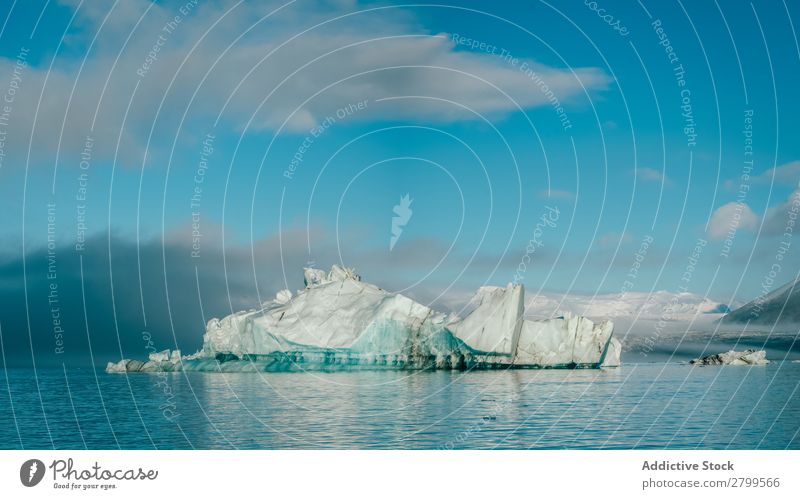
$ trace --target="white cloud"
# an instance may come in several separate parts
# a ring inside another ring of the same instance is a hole
[[[777,184],[797,186],[800,181],[800,160],[797,160],[769,169],[757,176],[752,177],[753,182],[758,183],[771,183],[774,177],[774,183]]]
[[[295,3],[267,18],[263,18],[280,4],[239,5],[227,11],[234,3],[208,4],[202,2],[188,13],[169,35],[162,30],[184,2],[172,4],[127,1],[106,18],[108,2],[84,1],[76,21],[78,28],[67,37],[68,53],[82,52],[99,28],[99,38],[84,60],[57,56],[52,69],[28,66],[14,107],[12,128],[19,141],[17,160],[27,154],[27,142],[33,133],[34,159],[51,159],[57,147],[70,162],[81,152],[95,115],[95,157],[117,155],[126,162],[140,161],[149,136],[153,138],[149,147],[170,146],[178,133],[185,141],[204,134],[219,115],[224,127],[242,131],[277,130],[286,120],[288,131],[303,133],[341,108],[366,99],[370,104],[351,119],[356,120],[409,119],[430,122],[448,122],[477,119],[475,112],[496,118],[523,108],[551,105],[544,92],[517,67],[505,63],[495,56],[459,49],[449,37],[425,32],[405,9],[387,9],[353,15],[318,27],[314,25],[353,11],[346,4],[326,2]],[[563,104],[578,99],[587,90],[606,87],[610,78],[598,68],[552,68],[525,59]],[[137,74],[161,35],[162,40],[150,69]],[[0,74],[8,74],[12,61],[0,58]],[[469,109],[438,100],[449,99]],[[411,96],[427,97],[383,100]],[[147,12],[135,29],[139,16]]]
[[[672,185],[672,181],[661,171],[653,168],[645,167],[639,167],[635,169],[634,173],[637,179],[641,181],[662,183],[666,186]]]
[[[762,231],[763,235],[780,235],[786,232],[786,228],[791,219],[790,218],[791,213],[794,212],[795,220],[800,206],[800,187],[790,195],[787,200],[782,203],[767,210],[764,216],[764,221]]]
[[[757,229],[759,218],[746,203],[730,202],[718,208],[714,211],[708,224],[707,233],[708,237],[713,240],[721,240],[725,238],[730,231],[748,230],[751,231]]]

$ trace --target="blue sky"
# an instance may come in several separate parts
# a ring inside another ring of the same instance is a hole
[[[300,288],[300,265],[310,260],[323,267],[340,262],[357,268],[367,280],[426,299],[512,280],[541,215],[556,206],[561,216],[544,233],[522,280],[529,289],[578,293],[619,293],[644,238],[654,238],[632,287],[638,291],[685,289],[726,303],[752,299],[764,291],[763,282],[779,260],[775,286],[797,277],[799,243],[783,235],[800,175],[798,79],[800,56],[794,27],[798,7],[782,2],[580,2],[455,2],[448,6],[389,2],[307,1],[285,3],[104,1],[5,1],[0,9],[0,86],[5,96],[14,87],[0,170],[0,250],[6,269],[47,245],[47,202],[56,203],[54,228],[60,261],[73,258],[78,231],[80,174],[86,173],[86,234],[94,252],[116,252],[114,244],[147,244],[178,256],[160,266],[192,270],[200,264],[211,275],[253,286],[209,290],[212,312],[268,298],[281,287]],[[406,193],[413,199],[412,213],[396,246],[390,251],[393,208]],[[709,241],[688,280],[681,281],[698,238]],[[119,287],[115,300],[140,300],[136,281]],[[106,276],[109,266],[86,258],[83,273]],[[753,159],[746,195],[737,198],[745,161]],[[193,220],[200,236],[200,258],[191,258]],[[79,167],[88,137],[93,144],[86,171]],[[202,184],[195,180],[207,135],[207,146]],[[302,159],[290,179],[285,173],[297,153]],[[783,259],[775,260],[782,241],[792,246]],[[687,118],[694,122],[695,141],[686,136]],[[173,290],[197,284],[191,279],[173,283]],[[202,189],[197,207],[190,206],[195,187]],[[25,67],[13,73],[22,53]],[[751,128],[752,150],[743,131]]]

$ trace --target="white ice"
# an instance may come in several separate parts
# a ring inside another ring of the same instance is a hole
[[[766,352],[762,350],[749,349],[744,351],[739,352],[732,350],[723,353],[706,356],[689,361],[691,364],[706,365],[765,365],[771,363],[766,358]]]
[[[276,298],[258,309],[234,313],[221,319],[213,319],[208,322],[201,352],[175,360],[175,352],[153,352],[146,363],[130,364],[138,361],[109,363],[108,372],[122,372],[134,370],[174,370],[189,366],[206,365],[204,361],[256,359],[260,356],[291,355],[292,362],[311,361],[418,368],[423,367],[449,368],[514,366],[522,367],[611,367],[619,365],[620,343],[612,338],[613,324],[609,321],[596,324],[587,318],[568,314],[563,317],[537,321],[524,319],[524,286],[481,287],[467,308],[470,312],[463,318],[448,316],[403,295],[389,292],[361,280],[354,270],[334,265],[329,272],[308,268],[304,269],[305,288],[293,295],[288,289],[278,292]]]

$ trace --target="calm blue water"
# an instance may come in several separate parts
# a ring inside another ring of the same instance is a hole
[[[697,367],[675,364],[632,364],[610,371],[393,372],[234,374],[193,373],[109,375],[98,370],[38,370],[38,388],[33,369],[0,370],[0,448],[163,448],[496,448],[800,448],[799,363],[782,362],[763,367]]]

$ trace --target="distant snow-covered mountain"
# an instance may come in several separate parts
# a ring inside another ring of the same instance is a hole
[[[767,294],[761,296],[729,313],[722,318],[722,322],[730,324],[734,323],[739,324],[748,323],[763,325],[780,325],[800,323],[800,279],[797,279]]]
[[[696,294],[688,293],[672,293],[667,291],[618,293],[614,294],[586,295],[546,293],[536,293],[529,291],[525,313],[527,317],[543,318],[557,316],[567,312],[597,319],[616,318],[625,318],[643,320],[688,321],[701,315],[706,319],[709,313],[720,316],[729,310],[727,305]]]

